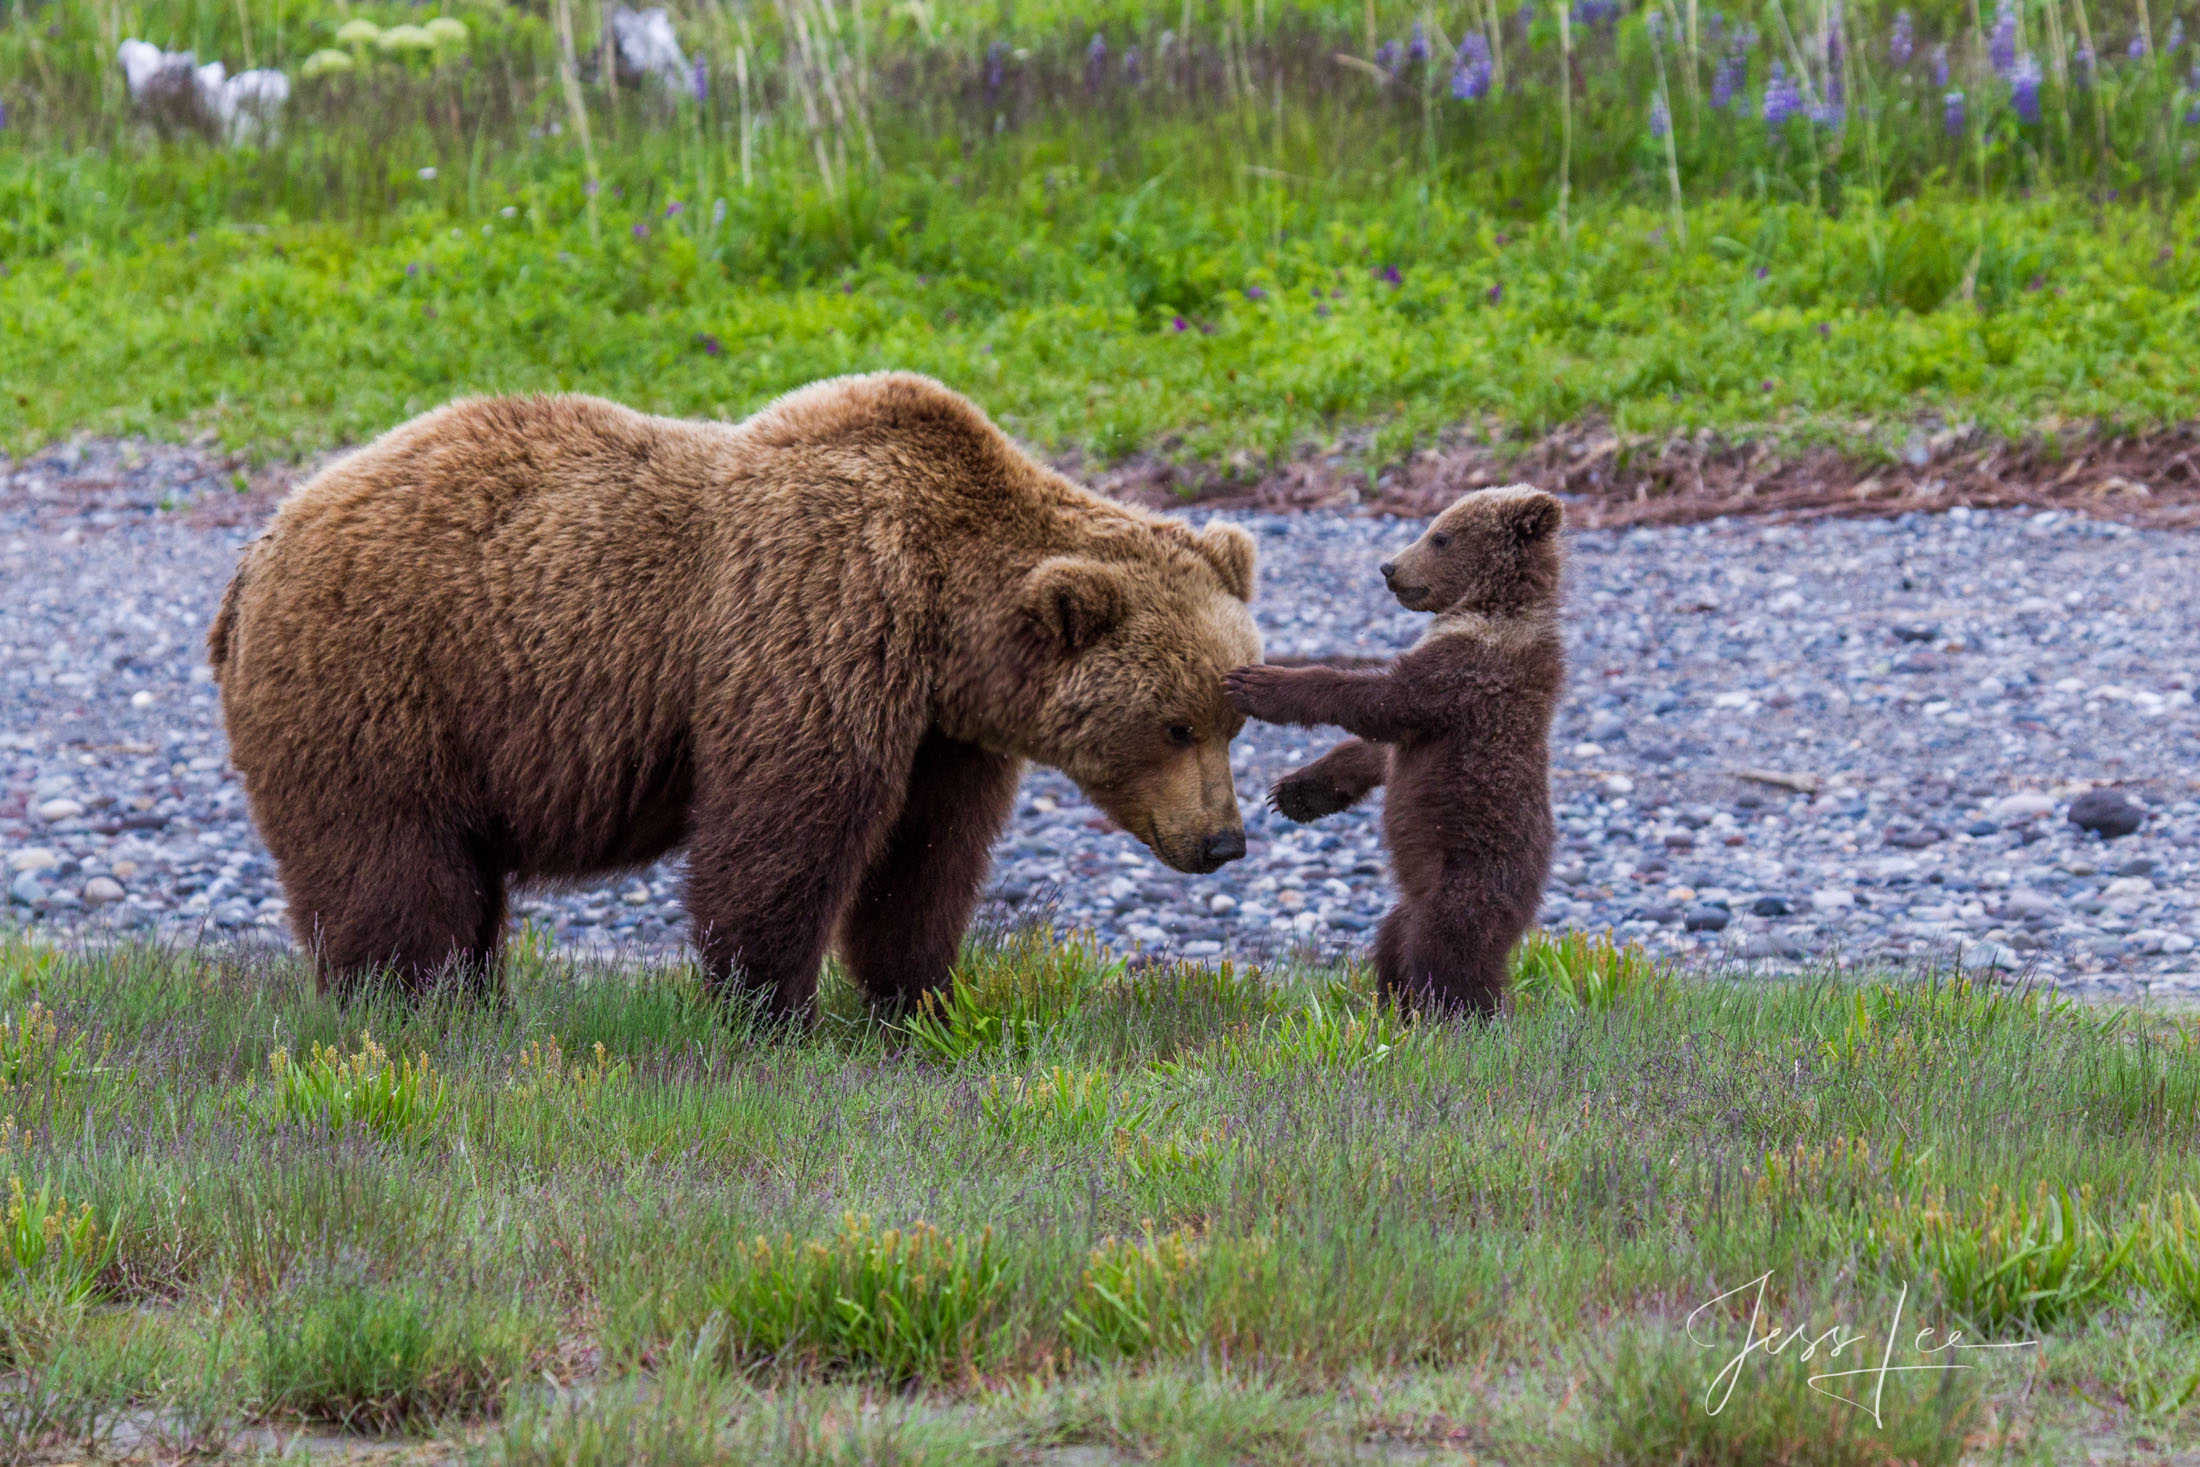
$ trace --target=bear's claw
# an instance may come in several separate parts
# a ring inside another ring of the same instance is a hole
[[[1288,777],[1276,782],[1270,792],[1270,804],[1279,813],[1295,823],[1307,823],[1348,808],[1353,801],[1323,780],[1301,777]]]

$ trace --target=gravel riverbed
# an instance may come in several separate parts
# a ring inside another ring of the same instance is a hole
[[[1609,929],[1677,955],[1781,969],[1830,960],[1901,965],[1934,959],[2040,976],[2082,992],[2200,991],[2200,614],[2200,539],[2072,516],[1958,510],[1891,520],[1740,521],[1574,535],[1568,585],[1572,680],[1553,746],[1561,844],[1542,919],[1553,928]],[[91,440],[0,466],[0,859],[6,921],[61,935],[87,929],[280,939],[283,897],[226,758],[202,635],[248,529],[226,473],[186,449]],[[1363,946],[1390,899],[1377,821],[1379,802],[1304,828],[1264,809],[1266,785],[1338,735],[1250,725],[1234,749],[1252,852],[1214,876],[1170,873],[1048,770],[1032,772],[997,857],[995,911],[1040,909],[1122,947],[1200,957]],[[1374,566],[1419,529],[1395,518],[1238,514],[1261,544],[1259,614],[1271,653],[1388,653],[1409,644],[1424,622],[1385,595]],[[517,910],[573,948],[660,953],[683,939],[676,862],[587,890],[524,893]],[[2113,839],[2067,818],[2081,796],[2109,828],[2140,822]]]

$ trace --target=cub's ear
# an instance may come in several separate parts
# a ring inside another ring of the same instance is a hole
[[[1505,506],[1505,520],[1516,538],[1524,542],[1532,542],[1553,535],[1563,525],[1564,513],[1562,504],[1554,495],[1541,491],[1528,491],[1520,494],[1516,500]]]
[[[1217,572],[1228,592],[1241,601],[1250,602],[1254,592],[1255,568],[1255,544],[1250,534],[1237,525],[1212,521],[1198,534],[1197,543],[1200,551]]]
[[[1024,577],[1018,595],[1020,607],[1042,636],[1067,653],[1076,653],[1092,645],[1123,620],[1130,604],[1130,587],[1122,570],[1102,562],[1083,558],[1063,556],[1043,560]]]

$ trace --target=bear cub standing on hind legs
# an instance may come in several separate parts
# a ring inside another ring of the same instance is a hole
[[[1271,795],[1278,811],[1300,822],[1345,809],[1378,785],[1389,785],[1383,826],[1401,899],[1379,928],[1374,955],[1382,992],[1411,1006],[1491,1013],[1502,1003],[1509,951],[1535,918],[1556,837],[1549,793],[1549,733],[1563,681],[1563,649],[1558,624],[1563,509],[1556,497],[1525,485],[1470,493],[1443,512],[1412,546],[1381,568],[1386,582],[1403,606],[1436,614],[1424,637],[1388,667],[1371,670],[1253,665],[1234,669],[1225,680],[1229,699],[1247,715],[1276,723],[1338,725],[1357,736],[1277,782]]]

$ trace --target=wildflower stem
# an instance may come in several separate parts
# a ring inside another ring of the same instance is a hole
[[[600,177],[593,147],[587,108],[579,85],[570,0],[555,0],[554,14],[558,40],[560,78],[569,116],[582,147],[586,182],[586,209],[591,241],[599,239],[597,195],[600,188]]]

